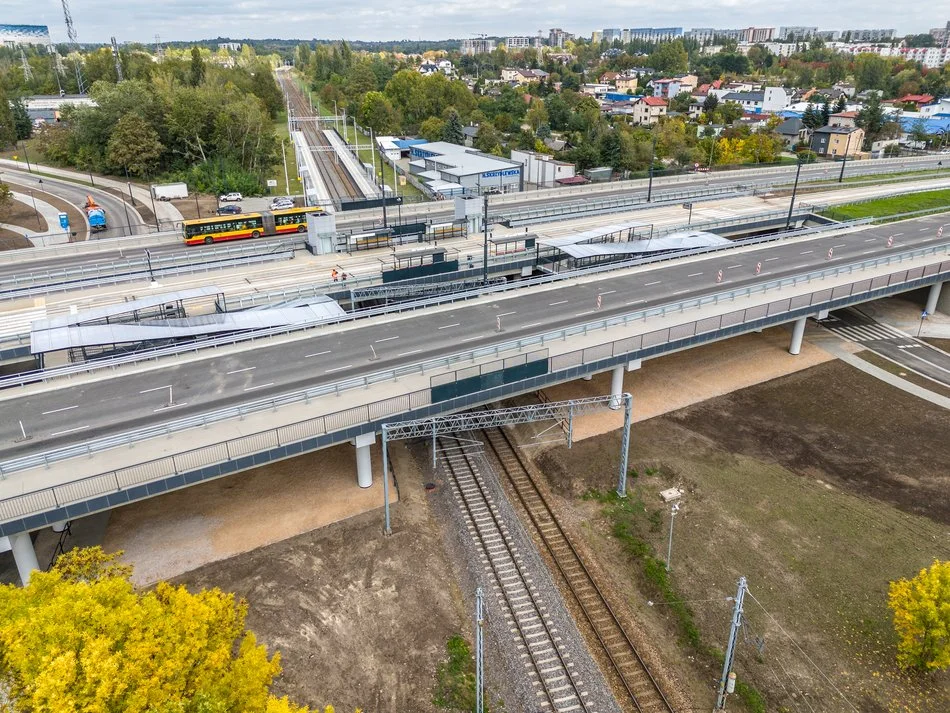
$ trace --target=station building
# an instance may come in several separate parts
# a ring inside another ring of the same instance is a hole
[[[425,181],[432,191],[446,197],[469,194],[500,193],[520,192],[524,190],[524,167],[521,163],[481,152],[471,148],[446,142],[431,142],[412,146],[410,150],[410,172],[420,180]]]

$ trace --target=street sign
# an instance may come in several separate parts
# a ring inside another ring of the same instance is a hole
[[[692,207],[692,203],[688,202],[686,202],[682,204],[682,208],[685,209],[691,209]]]
[[[277,187],[278,183],[279,182],[275,179],[267,179],[266,184],[268,188],[272,188]]]

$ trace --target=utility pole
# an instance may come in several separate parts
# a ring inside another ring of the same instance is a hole
[[[801,157],[799,156],[794,184],[785,229],[789,231],[792,217],[795,199],[802,163]]]
[[[723,710],[725,706],[726,696],[734,691],[735,683],[735,675],[732,669],[735,653],[735,647],[739,629],[742,625],[743,605],[747,584],[746,578],[743,576],[739,579],[730,631],[719,688],[715,710]]]
[[[649,177],[647,202],[651,202],[655,156],[656,144],[656,135],[654,131],[652,140],[651,159],[649,170]]]
[[[489,227],[488,198],[488,194],[483,195],[483,226],[484,234],[483,257],[483,283],[488,286],[488,249]]]
[[[33,75],[32,70],[27,57],[24,51],[21,46],[20,52],[21,62],[21,68],[23,72],[24,76],[24,81],[29,82],[33,80]]]
[[[113,35],[111,38],[111,44],[117,78],[117,83],[121,83],[124,80],[119,51],[116,39]]]
[[[842,184],[844,175],[846,162],[847,162],[847,153],[842,158],[842,163],[838,181],[838,182]]]
[[[476,625],[475,629],[476,639],[476,696],[475,713],[484,713],[484,643],[483,632],[484,626],[483,603],[483,591],[480,586],[476,591]]]
[[[680,507],[681,503],[677,502],[671,506],[671,516],[669,536],[668,549],[666,564],[666,571],[669,572],[671,568],[671,554],[673,538],[673,528],[675,517]]]
[[[285,185],[287,192],[287,196],[293,195],[290,188],[288,168],[287,164],[285,148],[285,141],[282,137],[281,141],[281,145],[285,178]]]

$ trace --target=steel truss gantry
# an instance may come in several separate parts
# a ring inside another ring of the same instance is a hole
[[[573,423],[575,417],[607,409],[616,408],[617,396],[609,395],[501,409],[473,411],[414,420],[382,424],[382,446],[385,534],[391,534],[391,522],[389,502],[389,470],[388,443],[392,441],[419,438],[431,438],[434,467],[436,454],[436,440],[439,435],[464,432],[548,420],[565,422],[568,447],[573,445]],[[632,395],[624,392],[620,397],[624,411],[619,462],[618,497],[625,497],[632,412]]]

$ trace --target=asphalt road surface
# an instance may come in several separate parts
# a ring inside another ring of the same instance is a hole
[[[137,212],[114,194],[88,186],[81,185],[63,180],[41,176],[24,171],[4,167],[1,173],[19,185],[48,192],[72,204],[81,212],[89,195],[105,210],[109,230],[91,234],[90,239],[118,237],[149,232]]]
[[[726,251],[686,262],[672,261],[635,275],[606,273],[599,279],[579,285],[569,281],[552,288],[511,291],[490,302],[466,303],[438,312],[426,310],[366,322],[355,329],[352,323],[320,330],[308,338],[279,345],[256,342],[239,354],[203,358],[192,362],[171,362],[162,369],[77,385],[64,381],[54,391],[20,396],[13,390],[0,393],[0,458],[33,452],[308,387],[326,384],[401,365],[644,308],[871,257],[903,249],[948,242],[936,235],[939,226],[949,224],[947,215],[941,215],[810,240],[773,243],[742,253]],[[16,444],[21,419],[33,439]],[[169,386],[173,387],[176,409],[166,409]],[[496,318],[501,318],[504,333],[496,333]],[[370,362],[371,344],[379,359]],[[723,282],[717,283],[717,271],[723,270]],[[757,263],[761,263],[761,275],[754,274]]]
[[[831,331],[850,340],[858,343],[863,347],[946,386],[950,386],[950,355],[911,335],[906,334],[887,325],[879,323],[855,309],[834,311],[822,324]]]

